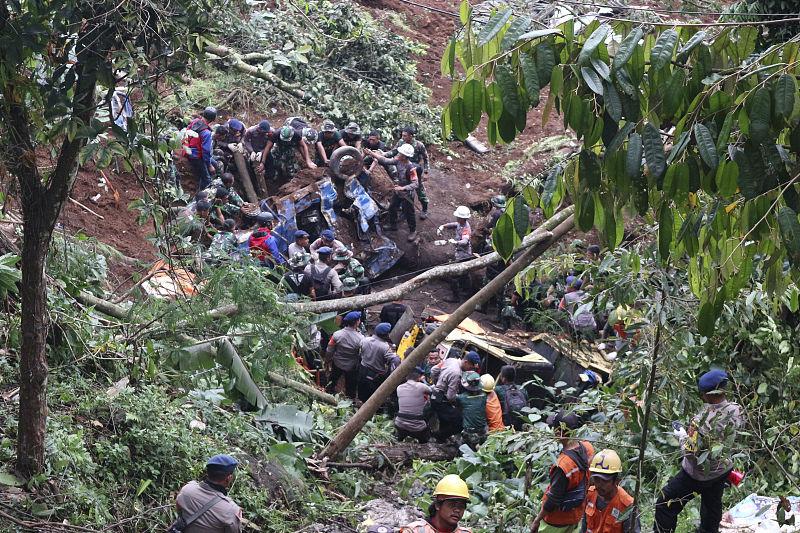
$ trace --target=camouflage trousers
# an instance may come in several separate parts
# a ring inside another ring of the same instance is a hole
[[[277,145],[271,151],[274,161],[275,175],[278,180],[285,181],[291,180],[301,169],[300,164],[297,158],[296,150],[293,148],[284,148]]]

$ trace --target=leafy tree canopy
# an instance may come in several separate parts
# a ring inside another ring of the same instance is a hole
[[[550,29],[507,10],[497,10],[479,29],[474,26],[468,1],[459,9],[463,28],[449,43],[441,61],[442,74],[453,78],[451,100],[442,115],[442,133],[464,139],[486,114],[488,139],[493,143],[509,143],[528,126],[527,111],[544,100],[543,122],[560,119],[584,143],[579,154],[551,172],[542,187],[527,186],[519,197],[532,206],[541,206],[549,216],[568,196],[575,205],[575,221],[581,230],[597,227],[611,250],[622,242],[624,212],[650,217],[659,223],[658,248],[662,261],[687,261],[693,293],[701,300],[698,329],[709,336],[725,301],[735,297],[749,281],[757,263],[765,273],[765,286],[770,293],[781,294],[792,279],[800,280],[800,199],[797,188],[800,141],[798,86],[800,35],[756,53],[757,27],[735,23],[712,26],[674,23],[647,25],[625,20],[594,20],[586,25],[574,18]],[[509,258],[517,241],[513,213],[506,213],[497,224],[495,244],[501,254]]]

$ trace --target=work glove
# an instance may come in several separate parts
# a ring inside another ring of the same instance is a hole
[[[256,162],[260,161],[261,155],[259,152],[255,152],[255,151],[250,154],[250,161],[252,162]]]
[[[688,435],[686,430],[684,426],[678,422],[672,422],[673,430],[673,434],[678,441],[681,442],[686,439]]]
[[[437,230],[437,235],[442,235],[442,234],[444,230],[444,225],[440,225]]]
[[[458,241],[454,239],[450,238],[452,239],[448,239],[448,242],[451,244],[458,244]]]

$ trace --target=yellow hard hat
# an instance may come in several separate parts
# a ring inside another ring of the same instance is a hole
[[[609,449],[604,449],[595,454],[590,464],[589,471],[593,473],[604,474],[613,474],[620,473],[622,470],[621,460],[616,451]]]
[[[490,374],[485,374],[480,377],[480,382],[483,392],[488,393],[493,391],[495,387],[495,380]]]
[[[464,480],[457,475],[453,474],[449,474],[442,478],[437,485],[433,493],[433,497],[445,497],[469,499],[469,493],[467,485]]]

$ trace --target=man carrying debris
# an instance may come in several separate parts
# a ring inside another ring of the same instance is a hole
[[[430,432],[425,415],[426,408],[429,404],[430,395],[432,390],[430,386],[424,383],[425,370],[420,367],[416,367],[408,374],[406,382],[398,386],[397,393],[399,409],[394,421],[398,440],[402,441],[407,437],[415,438],[419,443],[427,443],[430,438]]]
[[[230,455],[221,454],[211,457],[207,462],[205,479],[201,481],[191,481],[182,487],[176,498],[176,505],[179,517],[168,531],[184,531],[188,533],[241,533],[242,510],[227,494],[234,482],[238,461]]]
[[[347,146],[351,146],[361,150],[362,144],[362,133],[359,125],[354,122],[350,122],[345,128],[340,131],[340,135]]]
[[[383,382],[391,371],[400,363],[399,357],[395,354],[389,342],[390,325],[386,323],[381,323],[376,326],[372,336],[364,339],[361,346],[361,365],[359,373],[358,396],[362,402],[366,402]]]
[[[639,533],[641,529],[639,515],[633,506],[634,500],[619,484],[622,467],[621,461],[617,453],[610,449],[604,449],[597,453],[592,460],[589,469],[592,485],[588,490],[586,507],[580,531],[584,533]]]
[[[258,124],[247,129],[242,140],[242,145],[249,160],[258,172],[263,172],[266,178],[271,178],[274,172],[274,166],[272,157],[270,151],[265,148],[272,142],[274,138],[271,126],[268,120],[262,120]]]
[[[582,424],[577,415],[561,410],[547,418],[547,424],[553,429],[562,449],[555,464],[550,469],[550,482],[544,493],[541,509],[531,525],[531,533],[576,533],[581,523],[586,505],[586,498],[589,478],[588,469],[594,454],[594,449],[589,441],[580,441],[574,438],[574,433]]]
[[[215,107],[206,107],[200,116],[191,121],[187,128],[183,142],[183,149],[193,173],[197,180],[197,190],[204,190],[211,182],[211,175],[216,173],[216,162],[213,158],[213,144],[210,123],[216,119],[217,113]]]
[[[654,529],[655,533],[670,533],[676,530],[678,515],[697,493],[701,496],[699,532],[708,533],[718,533],[722,515],[722,495],[733,467],[729,454],[736,435],[743,425],[742,406],[725,398],[729,377],[723,369],[711,369],[698,379],[698,390],[704,403],[697,415],[693,417],[687,429],[674,422],[675,434],[681,444],[684,453],[680,471],[670,479],[662,490],[656,503]]]
[[[383,153],[387,151],[387,148],[385,144],[381,139],[381,133],[377,130],[369,131],[369,135],[363,144],[365,151],[375,151]],[[380,163],[372,156],[366,155],[363,160],[364,166],[364,171],[369,178],[372,174]],[[390,178],[394,179],[395,175],[395,168],[390,165],[380,165],[386,170],[387,174]]]
[[[389,231],[397,231],[397,224],[398,210],[402,210],[410,231],[407,238],[409,242],[416,240],[417,236],[416,229],[416,218],[414,212],[414,192],[418,187],[419,183],[416,166],[409,159],[415,151],[411,145],[405,144],[397,149],[397,156],[389,159],[378,152],[367,150],[367,153],[383,164],[395,166],[397,174],[394,180],[394,192],[389,207]]]
[[[359,384],[359,364],[363,335],[358,331],[361,317],[361,313],[357,311],[351,311],[345,315],[342,321],[342,328],[332,335],[327,346],[326,357],[332,368],[326,391],[330,393],[334,393],[339,380],[343,375],[345,379],[345,393],[348,398],[355,399],[357,388]]]
[[[474,371],[468,371],[463,374],[462,387],[466,391],[456,396],[456,402],[462,412],[462,437],[465,444],[477,452],[479,445],[486,441],[487,430],[486,405],[487,395],[482,391],[480,375]]]
[[[336,149],[346,145],[340,132],[336,128],[335,124],[329,119],[325,119],[322,124],[321,130],[315,144],[317,156],[316,159],[318,165],[327,166],[331,156]]]
[[[275,167],[276,177],[283,181],[287,181],[293,178],[301,168],[297,158],[296,152],[299,151],[306,167],[312,169],[317,167],[310,159],[308,147],[302,136],[302,132],[295,130],[292,126],[284,125],[273,137],[266,145],[265,150],[269,151],[273,158]]]
[[[333,250],[329,247],[325,246],[317,250],[317,260],[311,263],[305,268],[304,273],[309,279],[312,284],[311,293],[311,299],[316,300],[325,299],[341,290],[342,283],[338,274],[331,265],[331,257]]]
[[[452,237],[447,241],[454,246],[454,262],[466,261],[473,258],[471,244],[472,230],[468,220],[471,218],[471,212],[468,207],[463,205],[457,207],[453,214],[457,221],[440,225],[437,231],[437,235],[442,235],[445,230],[453,230]],[[470,277],[468,273],[456,277],[452,277],[449,282],[454,301],[459,301],[460,296],[459,294],[462,287],[467,291],[470,291],[471,287]]]
[[[424,174],[428,173],[430,169],[429,161],[427,151],[425,145],[420,141],[415,139],[415,129],[410,126],[405,126],[401,132],[401,138],[396,145],[395,148],[385,155],[388,157],[395,157],[399,152],[399,148],[404,144],[410,145],[413,149],[413,153],[409,158],[416,168],[419,181],[419,185],[416,192],[422,208],[420,219],[425,220],[428,216],[429,201],[424,188]]]
[[[400,533],[471,533],[471,530],[458,525],[463,516],[470,499],[467,484],[458,475],[450,474],[440,480],[433,493],[433,500],[428,510],[428,517],[424,520],[418,520],[400,528]]]

